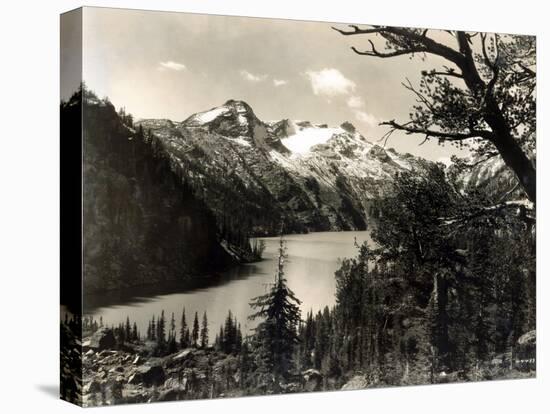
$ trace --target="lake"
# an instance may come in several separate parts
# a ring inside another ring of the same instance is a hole
[[[231,269],[216,278],[208,278],[183,285],[156,287],[151,286],[84,297],[84,314],[99,320],[100,315],[106,325],[117,325],[128,317],[137,324],[141,334],[145,335],[148,324],[154,314],[158,316],[164,309],[168,322],[173,311],[178,331],[183,306],[185,307],[188,325],[191,325],[195,312],[198,312],[200,321],[205,310],[207,312],[211,343],[230,310],[241,324],[243,335],[248,333],[257,323],[246,319],[251,313],[249,303],[252,298],[265,293],[275,276],[279,238],[261,238],[266,244],[263,261],[241,265]],[[311,309],[315,312],[335,303],[335,284],[334,273],[339,267],[341,258],[356,256],[357,251],[354,245],[354,239],[359,243],[370,240],[368,231],[351,231],[347,232],[321,232],[299,235],[285,235],[288,258],[285,264],[285,273],[289,286],[301,301],[302,317]]]

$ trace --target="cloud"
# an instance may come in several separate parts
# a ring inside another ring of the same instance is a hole
[[[371,127],[375,127],[379,124],[379,120],[373,115],[362,110],[356,109],[353,112],[357,120],[358,120],[366,124]]]
[[[350,96],[347,100],[346,102],[348,106],[349,107],[353,109],[359,109],[364,107],[365,105],[365,103],[361,97],[357,96]]]
[[[173,61],[167,61],[163,62],[160,62],[159,65],[160,69],[165,69],[177,71],[181,71],[186,69],[186,66],[182,63],[177,62]]]
[[[319,71],[307,71],[305,74],[310,81],[313,91],[315,95],[323,95],[328,97],[332,97],[340,95],[347,95],[353,92],[357,85],[352,81],[346,78],[338,69],[332,68],[327,68]]]
[[[240,73],[243,78],[244,79],[251,82],[255,83],[260,82],[266,79],[268,75],[262,75],[254,74],[246,70],[241,70]]]
[[[355,95],[356,85],[353,81],[347,78],[338,70],[333,68],[316,71],[309,71],[305,74],[310,80],[313,91],[315,95],[320,95],[331,98],[331,97],[340,96],[345,99],[345,103],[350,109],[356,119],[371,128],[376,127],[379,123],[379,119],[365,110],[366,104],[362,97]]]
[[[273,83],[275,87],[283,86],[288,84],[288,81],[286,80],[277,79],[273,79]]]

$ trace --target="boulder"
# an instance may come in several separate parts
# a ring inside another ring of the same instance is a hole
[[[313,369],[309,369],[303,372],[302,371],[302,376],[304,384],[304,390],[309,392],[314,391],[319,391],[321,388],[323,380],[323,375],[317,370]]]
[[[124,367],[120,365],[113,367],[107,372],[112,373],[120,373],[124,372]]]
[[[193,351],[193,349],[192,348],[189,348],[182,350],[180,353],[176,354],[173,358],[174,361],[179,360],[184,360],[191,355],[192,355]]]
[[[170,401],[179,400],[179,399],[181,392],[180,390],[176,388],[177,389],[167,389],[160,392],[158,396],[158,401]]]
[[[141,378],[139,374],[137,373],[135,373],[131,375],[128,380],[128,384],[137,384],[141,383]]]
[[[114,348],[116,345],[116,340],[114,334],[112,330],[107,328],[101,328],[94,333],[90,339],[84,342],[83,347],[91,350],[100,351]]]
[[[369,384],[365,376],[361,375],[357,375],[353,377],[347,382],[347,383],[343,385],[341,389],[344,390],[359,390],[367,388]]]
[[[133,384],[143,383],[147,386],[158,385],[156,386],[163,384],[165,380],[165,373],[163,367],[159,364],[149,365],[145,364],[137,368],[136,372],[129,377],[128,383]]]
[[[190,348],[182,350],[178,353],[166,358],[166,368],[174,368],[180,369],[181,367],[185,367],[189,365],[195,358],[199,356],[196,350]]]
[[[182,378],[181,381],[177,378],[173,377],[169,377],[164,383],[164,387],[168,389],[180,389],[184,390],[186,387],[187,382],[187,378]]]
[[[148,398],[148,393],[141,389],[131,387],[130,389],[128,386],[123,388],[122,395],[126,403],[140,403],[147,402]]]

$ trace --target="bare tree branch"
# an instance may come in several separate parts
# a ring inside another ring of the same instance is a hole
[[[472,138],[477,138],[492,139],[493,135],[492,132],[485,130],[472,130],[471,132],[457,133],[439,131],[409,126],[396,123],[394,120],[381,122],[380,125],[385,125],[389,126],[393,129],[404,131],[408,134],[419,134],[426,135],[426,138],[435,137],[447,141],[460,141]]]
[[[373,43],[369,38],[369,42],[371,46],[371,51],[360,51],[353,46],[351,48],[354,52],[360,55],[364,55],[377,57],[382,58],[387,58],[416,53],[422,53],[428,51],[424,48],[413,48],[384,53],[377,51]]]
[[[422,33],[409,29],[384,26],[370,26],[372,28],[362,29],[356,25],[347,25],[353,30],[346,30],[333,27],[331,28],[343,35],[379,34],[387,40],[395,40],[396,37],[418,43],[419,44],[413,46],[395,50],[394,52],[399,52],[399,55],[410,53],[417,53],[418,48],[426,49],[422,52],[438,55],[445,58],[460,67],[464,64],[464,58],[461,53],[450,47],[438,42],[427,36],[427,32],[425,29]],[[379,57],[387,57],[383,56],[372,55]],[[368,53],[361,53],[368,55]]]
[[[437,75],[453,77],[463,79],[463,75],[454,71],[432,71],[428,73],[431,75]]]
[[[366,34],[379,33],[385,29],[375,26],[374,25],[372,29],[362,29],[360,28],[356,25],[351,25],[351,24],[347,26],[351,28],[354,30],[348,31],[350,30],[345,30],[332,26],[331,28],[336,31],[343,35],[347,35],[345,36],[351,35]]]

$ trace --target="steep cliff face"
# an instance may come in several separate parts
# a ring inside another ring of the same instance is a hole
[[[84,290],[89,292],[200,277],[210,274],[227,266],[232,260],[222,247],[218,239],[215,219],[203,203],[195,197],[170,166],[170,159],[157,140],[146,141],[140,132],[125,124],[110,103],[98,100],[92,96],[84,101],[83,110],[84,149],[83,164],[84,187],[83,198],[83,222]],[[61,139],[79,139],[79,131],[71,131],[71,136],[66,136]],[[62,123],[65,111],[62,107]]]

